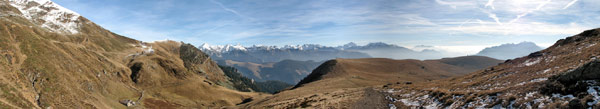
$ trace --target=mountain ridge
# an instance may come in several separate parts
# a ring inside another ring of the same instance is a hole
[[[488,47],[482,50],[475,55],[486,56],[499,59],[511,59],[519,57],[529,55],[527,54],[532,53],[543,49],[535,44],[536,43],[530,42],[522,42],[518,43],[509,43],[496,46]]]
[[[2,13],[8,13],[8,15],[0,15],[0,68],[0,94],[0,107],[15,108],[128,108],[180,108],[233,106],[248,98],[265,95],[260,93],[250,92],[240,92],[226,87],[232,83],[211,58],[194,46],[180,42],[170,41],[143,42],[113,33],[80,16],[75,21],[73,15],[65,14],[59,5],[47,0],[1,0],[0,5]],[[78,26],[72,28],[48,20],[60,21],[58,23],[73,23]],[[19,3],[27,5],[12,6]]]
[[[361,59],[336,59],[328,61],[322,64],[296,85],[292,88],[280,92],[272,96],[255,100],[246,104],[241,105],[242,108],[301,108],[319,107],[342,108],[354,108],[365,107],[364,104],[355,104],[361,102],[365,102],[372,105],[365,106],[371,107],[388,108],[379,104],[387,104],[387,101],[373,98],[386,98],[377,92],[370,90],[373,87],[377,87],[388,84],[411,84],[421,82],[427,82],[433,80],[451,77],[455,77],[469,73],[469,72],[478,70],[481,68],[465,68],[444,63],[439,60],[397,60],[382,58],[365,58]],[[485,58],[490,60],[487,65],[495,65],[503,61],[491,58],[476,56],[468,56],[466,57],[456,57],[459,59],[476,58]],[[479,64],[477,63],[467,63],[468,64]]]
[[[479,71],[471,73],[465,76],[434,81],[427,83],[420,83],[413,85],[396,85],[390,88],[383,88],[390,98],[389,101],[399,101],[392,104],[393,106],[411,107],[454,108],[460,107],[495,108],[594,108],[600,106],[598,94],[598,75],[597,71],[598,55],[599,46],[597,44],[600,40],[600,29],[596,28],[559,40],[553,45],[543,50],[521,57],[509,60],[501,64]],[[403,96],[407,94],[412,96]]]

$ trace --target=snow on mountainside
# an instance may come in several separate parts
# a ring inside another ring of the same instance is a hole
[[[206,53],[210,55],[213,59],[218,60],[230,60],[242,62],[264,63],[265,62],[277,62],[288,59],[292,60],[303,61],[313,60],[314,61],[321,61],[338,58],[363,58],[372,57],[367,54],[359,52],[342,50],[337,48],[315,44],[294,45],[276,46],[255,45],[246,47],[239,45],[216,45],[202,44],[199,48]]]
[[[33,23],[39,24],[43,27],[55,32],[66,33],[74,34],[79,33],[79,20],[80,14],[65,8],[49,0],[9,0],[11,6],[18,8],[22,15]]]
[[[247,47],[245,47],[239,44],[235,45],[228,44],[226,45],[212,45],[205,43],[203,44],[198,47],[204,51],[215,53],[223,53],[235,51],[246,51],[251,50],[249,51],[258,50],[298,50],[302,51],[319,50],[336,50],[357,49],[364,49],[385,48],[400,48],[409,49],[403,47],[391,44],[388,44],[381,42],[370,43],[366,45],[362,46],[357,45],[356,43],[350,42],[350,43],[340,46],[335,47],[331,46],[325,46],[317,44],[313,44],[293,45],[285,45],[281,47],[275,46],[255,45]]]
[[[228,44],[226,45],[212,45],[205,43],[198,47],[204,51],[205,51],[213,53],[223,53],[235,51],[246,51],[251,50],[249,51],[264,50],[333,50],[337,48],[314,44],[294,45],[285,45],[282,47],[275,46],[255,45],[249,47],[245,47],[239,44],[235,45]]]
[[[246,48],[238,44],[239,45],[229,45],[229,44],[224,46],[220,45],[210,45],[206,43],[205,43],[200,46],[200,49],[207,51],[214,52],[219,52],[219,53],[232,51],[235,50],[246,51]]]

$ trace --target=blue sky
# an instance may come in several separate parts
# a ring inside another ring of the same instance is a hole
[[[57,3],[80,14],[113,32],[143,41],[151,41],[168,39],[187,42],[196,45],[207,43],[215,45],[232,44],[240,44],[248,46],[255,44],[267,45],[306,44],[319,44],[331,46],[341,45],[350,42],[365,44],[369,42],[384,42],[409,47],[420,45],[430,45],[442,49],[464,53],[473,53],[485,47],[507,43],[517,43],[523,41],[531,41],[543,46],[549,46],[559,39],[576,34],[584,30],[600,27],[600,1],[596,0],[328,0],[324,1],[294,0],[52,0]]]

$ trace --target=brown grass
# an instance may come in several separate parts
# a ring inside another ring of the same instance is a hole
[[[320,68],[318,68],[302,82],[294,89],[284,91],[273,96],[251,102],[241,107],[264,107],[287,108],[292,108],[297,107],[297,104],[307,100],[319,100],[312,96],[316,94],[316,98],[327,99],[322,102],[314,102],[317,104],[311,104],[311,107],[327,106],[331,106],[335,108],[344,108],[344,105],[336,104],[342,102],[346,105],[352,104],[363,98],[359,98],[365,94],[364,89],[370,87],[380,87],[386,84],[392,84],[410,82],[416,83],[451,77],[455,77],[477,69],[466,68],[458,66],[447,64],[437,60],[429,60],[425,61],[415,60],[396,60],[380,58],[372,58],[368,59],[336,59],[334,64],[328,64],[331,66],[322,66],[332,62],[327,62],[319,67],[329,67],[330,70],[319,71]],[[318,78],[306,82],[307,78]],[[340,96],[352,98],[335,98]],[[498,62],[498,59],[489,63]]]

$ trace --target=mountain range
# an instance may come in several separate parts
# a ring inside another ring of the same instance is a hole
[[[439,59],[449,57],[453,57],[468,54],[461,54],[440,50],[434,50],[435,46],[420,45],[416,46],[412,49],[392,44],[389,44],[381,42],[374,42],[363,45],[358,45],[351,41],[350,43],[339,46],[326,46],[315,44],[293,45],[286,45],[282,47],[274,46],[254,45],[249,47],[245,47],[241,45],[216,45],[202,44],[199,48],[207,53],[216,60],[231,60],[243,62],[263,63],[266,62],[278,62],[286,59],[304,61],[310,60],[317,61],[323,61],[338,58],[366,58],[370,57],[400,59],[418,59],[422,60],[431,59]],[[527,55],[529,53],[543,49],[532,42],[521,42],[516,44],[510,43],[485,48],[476,54],[475,55],[492,57],[498,59],[511,59]]]
[[[366,58],[371,56],[364,53],[348,51],[340,50],[332,47],[328,47],[314,44],[309,44],[293,46],[288,45],[283,47],[271,46],[260,46],[256,45],[249,47],[244,47],[239,45],[211,46],[207,44],[202,44],[199,48],[207,53],[216,60],[230,60],[242,62],[263,63],[273,62],[277,62],[288,59],[291,60],[306,61],[311,60],[316,61],[320,61],[338,58]]]
[[[225,46],[202,44],[200,48],[210,54],[212,58],[216,60],[219,65],[231,66],[239,70],[242,75],[257,81],[263,81],[272,80],[285,82],[289,84],[295,84],[310,73],[314,69],[326,60],[340,58],[346,58],[350,59],[355,58],[378,57],[400,59],[426,59],[430,58],[437,59],[445,58],[449,53],[440,51],[432,50],[432,46],[419,45],[424,50],[418,51],[397,45],[380,42],[369,43],[365,45],[358,45],[355,43],[351,42],[337,47],[324,46],[315,44],[293,45],[286,45],[282,47],[272,46],[263,46],[255,45],[250,47],[246,47],[239,45],[223,45]],[[498,59],[510,59],[527,55],[527,54],[542,49],[531,42],[523,42],[518,44],[504,44],[484,49],[476,55],[485,56],[489,56]],[[361,54],[361,56],[353,57],[347,54]]]

